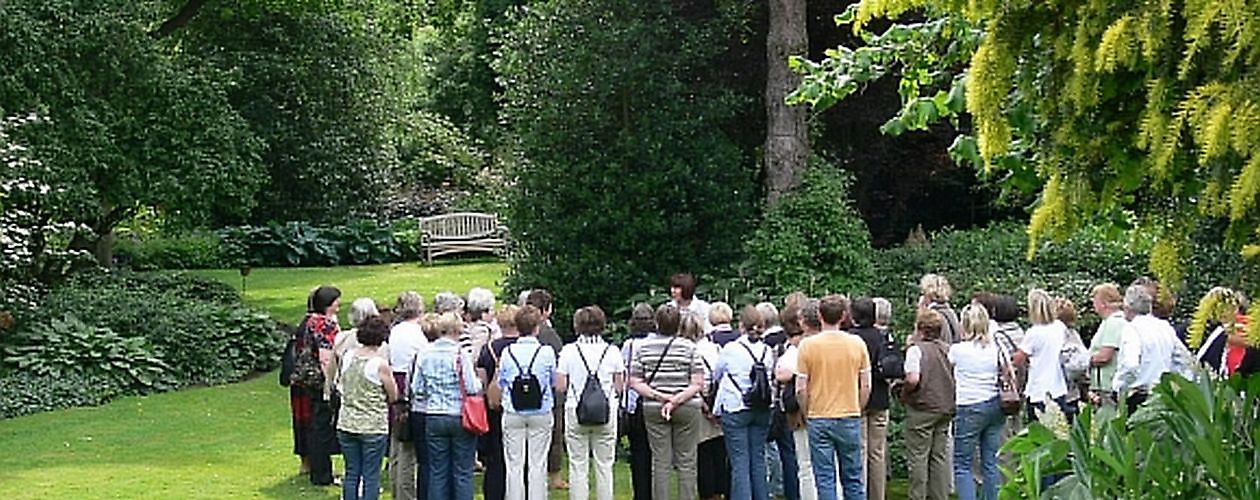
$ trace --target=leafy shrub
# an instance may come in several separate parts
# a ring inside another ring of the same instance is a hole
[[[861,293],[868,287],[873,277],[869,231],[860,215],[852,206],[849,194],[851,181],[843,172],[829,165],[817,164],[809,170],[801,187],[770,210],[749,241],[747,247],[754,283],[766,288],[786,293],[799,290],[814,296],[827,292]]]
[[[116,273],[96,272],[77,277],[49,294],[44,309],[51,318],[72,313],[93,326],[105,328],[124,336],[144,339],[158,357],[170,367],[171,383],[177,386],[224,383],[236,380],[252,372],[273,369],[277,364],[284,339],[269,316],[254,312],[239,304],[239,299],[228,302],[224,288],[209,285],[205,279],[186,276],[120,272]]]
[[[1032,422],[1026,432],[1008,441],[1003,450],[1014,453],[1018,467],[1006,472],[1009,479],[1000,492],[1003,498],[1260,498],[1260,464],[1255,432],[1260,401],[1260,377],[1221,380],[1204,375],[1193,382],[1174,374],[1166,374],[1145,406],[1132,415],[1105,408],[1101,410],[1086,408],[1069,428]],[[1047,490],[1041,490],[1042,478],[1052,475],[1066,475]]]
[[[47,323],[35,323],[6,338],[5,363],[21,372],[50,376],[79,375],[88,380],[110,381],[127,392],[142,393],[162,388],[169,368],[154,352],[147,339],[139,337],[124,337],[107,328],[89,326],[71,314],[61,318],[55,318]]]
[[[495,68],[504,87],[502,118],[508,127],[507,133],[523,160],[513,166],[505,220],[513,233],[507,290],[541,287],[554,291],[559,312],[584,304],[600,304],[609,309],[653,283],[663,285],[670,274],[684,270],[699,275],[721,271],[742,260],[744,233],[754,214],[758,191],[755,162],[734,136],[745,125],[736,118],[748,100],[724,86],[710,84],[712,64],[720,58],[721,42],[738,22],[705,12],[681,15],[671,2],[552,0],[531,5],[504,34]]]
[[[1046,243],[1031,262],[1027,257],[1027,235],[1023,226],[1016,223],[998,223],[988,227],[963,231],[947,230],[931,234],[926,244],[908,245],[876,251],[874,255],[875,276],[872,293],[893,301],[898,334],[908,334],[919,295],[918,280],[924,274],[933,272],[947,276],[954,291],[952,302],[958,307],[968,302],[973,293],[984,291],[1013,295],[1021,304],[1029,289],[1041,288],[1074,300],[1080,314],[1079,331],[1086,336],[1093,332],[1099,320],[1089,307],[1089,292],[1093,285],[1104,282],[1127,283],[1144,274],[1146,257],[1140,244],[1133,244],[1126,238],[1106,237],[1100,233],[1088,230],[1061,243]]]
[[[228,249],[229,260],[237,264],[248,264],[258,266],[325,266],[398,262],[407,252],[404,245],[396,238],[393,230],[389,225],[370,220],[359,220],[337,226],[319,226],[304,222],[275,223],[264,226],[242,226],[223,229],[219,233]]]
[[[220,235],[212,232],[198,231],[194,232],[170,234],[156,233],[151,234],[121,233],[116,241],[115,256],[119,263],[136,270],[145,271],[167,269],[207,269],[229,267],[234,264],[228,260]]]
[[[112,380],[95,378],[76,373],[57,375],[42,375],[30,373],[17,372],[0,375],[0,420],[31,414],[73,407],[101,405],[122,394],[122,390]]]

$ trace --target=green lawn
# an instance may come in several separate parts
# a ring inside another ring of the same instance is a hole
[[[360,297],[370,297],[391,307],[401,292],[412,290],[419,292],[431,305],[434,294],[443,291],[453,291],[461,295],[477,285],[496,291],[507,267],[502,262],[476,262],[472,263],[440,263],[433,266],[423,266],[419,264],[395,264],[325,268],[272,268],[254,269],[246,279],[245,301],[250,305],[270,312],[276,319],[295,324],[305,313],[306,299],[311,289],[321,285],[335,285],[342,291],[343,318],[353,300]],[[211,270],[194,273],[218,279],[239,288],[242,284],[238,270]]]
[[[242,383],[142,397],[124,398],[101,407],[66,410],[0,421],[0,489],[6,499],[45,498],[339,498],[339,489],[313,487],[297,473],[298,460],[293,456],[287,388],[277,385],[274,372]],[[461,293],[476,285],[495,289],[506,267],[500,263],[463,263],[424,267],[411,264],[313,269],[256,269],[249,278],[246,301],[286,321],[297,322],[304,310],[305,298],[310,288],[324,283],[339,286],[347,298],[366,296],[390,302],[401,291],[414,289],[430,300],[436,291],[451,290]],[[623,463],[617,463],[617,498],[630,498],[628,467]],[[239,286],[239,275],[233,270],[198,272]],[[904,481],[891,484],[889,498],[904,498]],[[554,492],[552,499],[568,498],[563,492]],[[334,466],[338,474],[343,470],[338,460]]]

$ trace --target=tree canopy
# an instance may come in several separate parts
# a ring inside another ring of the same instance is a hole
[[[864,34],[867,47],[834,49],[822,62],[797,61],[806,78],[795,99],[826,107],[889,72],[900,72],[904,109],[884,127],[890,134],[949,118],[966,133],[951,150],[959,160],[972,160],[989,177],[1006,181],[1008,186],[1039,191],[1029,222],[1030,252],[1042,238],[1063,236],[1088,221],[1136,225],[1159,236],[1150,264],[1153,271],[1175,287],[1180,282],[1196,228],[1212,220],[1228,221],[1222,239],[1251,259],[1260,255],[1260,103],[1255,98],[1260,76],[1260,2],[1063,0],[1003,2],[996,1],[865,0],[836,18]],[[912,16],[925,21],[900,21],[878,35],[863,30],[878,17],[897,19]]]
[[[263,177],[254,167],[260,146],[240,115],[228,104],[225,76],[192,67],[171,45],[155,43],[148,34],[149,23],[157,16],[154,2],[98,2],[90,9],[66,0],[18,0],[0,4],[0,16],[6,23],[0,34],[0,60],[7,70],[0,82],[0,104],[7,113],[37,113],[47,119],[17,131],[33,151],[37,151],[51,178],[40,180],[65,191],[62,220],[81,222],[98,238],[108,234],[117,223],[130,217],[140,206],[163,207],[175,219],[200,224],[219,216],[247,213]]]

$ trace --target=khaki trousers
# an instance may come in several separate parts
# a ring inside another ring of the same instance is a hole
[[[417,468],[417,459],[413,443],[399,441],[391,432],[388,465],[392,497],[399,500],[417,500],[416,474]],[[423,437],[413,437],[413,439],[423,439]]]
[[[952,421],[952,414],[925,412],[907,408],[905,417],[904,438],[910,478],[909,499],[914,500],[945,500],[949,499],[952,472],[949,467],[948,446],[950,439],[950,425]]]
[[[670,420],[665,420],[661,414],[662,405],[658,403],[644,403],[643,408],[649,443],[652,454],[652,467],[653,499],[695,500],[698,495],[697,472],[697,443],[702,417],[700,406],[693,402],[674,409]],[[677,495],[674,494],[674,484],[671,480],[671,472],[677,472]]]
[[[887,470],[886,460],[887,444],[887,430],[889,419],[889,410],[874,410],[864,412],[861,431],[862,451],[866,466],[866,474],[867,500],[884,500],[886,488]]]

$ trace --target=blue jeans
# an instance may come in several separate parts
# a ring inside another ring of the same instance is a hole
[[[777,435],[771,435],[769,439],[777,448],[782,481],[782,493],[785,500],[800,500],[800,478],[795,441],[792,431],[785,420],[778,428]],[[776,415],[772,415],[772,419],[785,419],[784,415],[780,413]],[[776,427],[772,422],[772,433]]]
[[[339,431],[337,432],[345,463],[345,475],[342,486],[342,498],[346,500],[376,500],[379,496],[381,467],[388,441],[388,434],[361,434]],[[359,494],[362,487],[362,495]]]
[[[427,499],[427,487],[430,482],[429,478],[430,472],[428,465],[428,447],[426,443],[426,414],[412,411],[409,417],[409,423],[412,439],[412,446],[414,446],[418,465],[417,469],[416,489],[417,499],[422,500]]]
[[[864,467],[861,444],[861,417],[849,417],[847,418],[812,418],[808,420],[808,427],[810,451],[819,500],[832,500],[837,499],[836,459],[840,461],[840,482],[842,486],[845,500],[865,500],[865,488],[862,477]]]
[[[427,491],[429,500],[467,500],[473,498],[473,472],[476,437],[464,430],[460,417],[444,415],[426,415],[426,439],[427,444],[430,474]]]
[[[765,456],[765,445],[769,433],[770,417],[770,410],[744,410],[738,412],[722,415],[721,420],[727,451],[731,467],[731,478],[730,499],[768,500],[767,470]]]
[[[1001,477],[997,463],[997,458],[1001,435],[1005,422],[1005,416],[1000,407],[999,398],[995,397],[987,401],[970,405],[958,406],[954,420],[953,470],[956,490],[959,500],[976,500],[976,486],[971,467],[973,454],[979,447],[983,486],[980,498],[984,500],[996,500]]]

